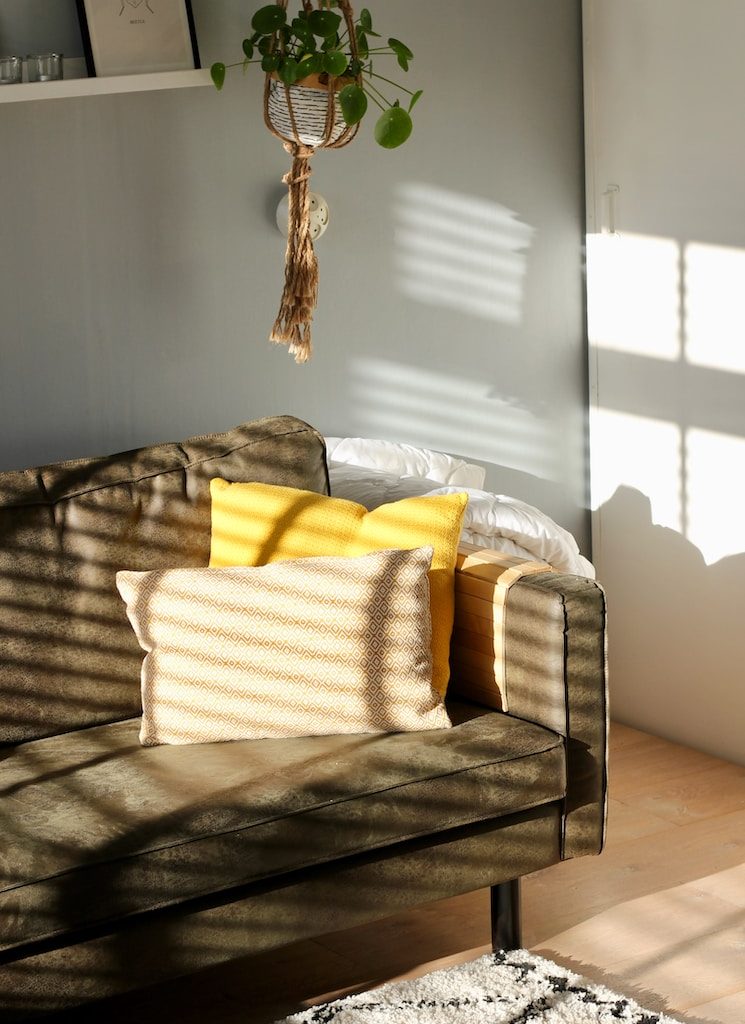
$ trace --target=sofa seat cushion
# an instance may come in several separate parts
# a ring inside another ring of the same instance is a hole
[[[0,949],[58,935],[77,928],[114,922],[123,915],[158,908],[401,841],[560,800],[566,791],[563,739],[547,729],[475,706],[453,702],[448,707],[455,726],[451,730],[377,735],[349,735],[181,746],[141,747],[138,740],[139,718],[30,742],[3,752],[0,764]]]

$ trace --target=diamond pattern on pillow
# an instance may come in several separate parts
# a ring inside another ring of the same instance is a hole
[[[197,743],[224,740],[344,733],[408,731],[450,727],[449,719],[432,681],[431,635],[428,574],[433,549],[420,548],[409,551],[387,550],[357,558],[305,558],[258,567],[196,568],[139,573],[119,571],[116,582],[145,655],[142,670],[143,717],[140,738],[144,745]]]

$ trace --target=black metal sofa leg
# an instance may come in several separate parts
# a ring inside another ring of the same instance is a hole
[[[521,948],[520,884],[517,879],[491,887],[491,922],[492,950],[497,951],[502,950],[507,951]]]

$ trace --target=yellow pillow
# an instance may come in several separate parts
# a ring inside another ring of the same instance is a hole
[[[350,501],[286,487],[257,483],[229,483],[219,478],[211,480],[212,520],[210,567],[222,567],[240,565],[254,566],[303,557],[326,556],[354,557],[385,549],[409,549],[432,546],[434,551],[429,577],[430,585],[432,632],[433,685],[441,695],[445,694],[449,677],[449,648],[454,616],[454,572],[462,519],[468,501],[466,493],[408,498],[367,511],[364,506]]]

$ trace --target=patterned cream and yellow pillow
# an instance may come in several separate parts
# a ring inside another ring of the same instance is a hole
[[[465,493],[414,497],[382,505],[371,511],[354,502],[287,487],[257,483],[231,483],[218,478],[211,481],[212,512],[210,565],[219,567],[233,565],[259,565],[301,557],[318,556],[360,556],[374,551],[432,546],[433,554],[430,575],[433,667],[433,685],[444,697],[449,677],[449,652],[454,616],[454,574],[462,521],[468,498]]]
[[[388,550],[357,558],[306,558],[259,567],[193,568],[146,572],[120,571],[116,580],[138,639],[146,654],[142,669],[143,717],[140,738],[143,745],[199,743],[223,740],[344,733],[409,731],[450,727],[450,721],[432,682],[428,572],[433,549],[423,548],[408,551]]]

